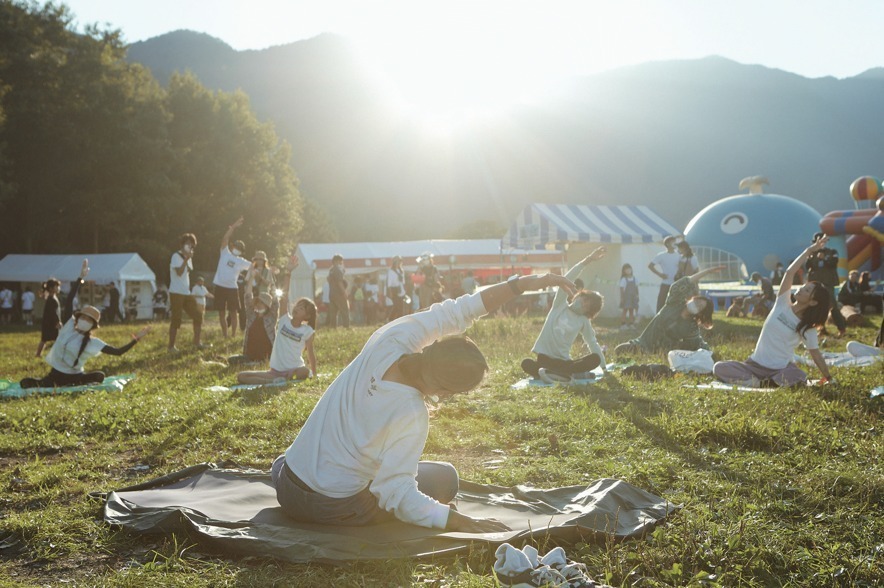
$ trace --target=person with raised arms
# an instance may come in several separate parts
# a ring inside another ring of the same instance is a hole
[[[824,248],[828,240],[827,236],[821,235],[786,269],[775,302],[764,323],[754,351],[746,361],[721,361],[714,364],[712,373],[722,382],[755,387],[764,384],[773,384],[780,387],[797,385],[806,383],[808,375],[793,362],[795,349],[802,341],[823,376],[823,381],[831,380],[830,373],[819,349],[817,328],[825,324],[833,301],[828,288],[816,281],[809,281],[796,292],[793,299],[791,290],[795,275],[808,259]]]
[[[249,269],[252,264],[246,259],[242,257],[245,249],[244,241],[238,240],[231,243],[231,238],[235,230],[243,224],[245,218],[241,216],[229,226],[222,238],[220,246],[220,254],[213,282],[215,286],[214,303],[218,315],[223,337],[235,336],[238,319],[238,313],[240,309],[237,279],[240,273]]]
[[[401,317],[376,330],[361,351],[329,386],[288,449],[275,460],[270,471],[279,502],[286,514],[298,521],[334,525],[363,526],[396,519],[419,526],[465,532],[497,532],[508,528],[497,520],[470,518],[449,506],[458,491],[458,473],[451,464],[420,461],[429,430],[428,403],[472,390],[480,384],[489,366],[477,345],[467,337],[449,337],[464,331],[472,322],[526,291],[558,286],[572,293],[575,286],[562,275],[515,277],[477,293],[431,305],[429,309]]]

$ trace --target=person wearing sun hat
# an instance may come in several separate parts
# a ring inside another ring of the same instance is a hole
[[[268,259],[267,254],[263,251],[259,250],[253,255],[251,268],[249,268],[249,272],[253,279],[246,285],[253,288],[255,297],[261,293],[266,293],[273,294],[275,287],[275,281],[272,268],[268,264]]]
[[[20,383],[21,388],[72,386],[101,383],[106,376],[102,371],[85,372],[84,365],[91,358],[101,353],[112,355],[123,355],[151,330],[147,327],[133,335],[130,342],[120,347],[114,347],[93,336],[93,332],[99,327],[101,311],[93,306],[86,306],[73,313],[73,301],[89,271],[88,260],[84,259],[79,278],[73,283],[65,304],[65,316],[71,316],[59,331],[58,338],[45,359],[51,367],[50,373],[41,379],[31,378],[23,378]]]
[[[574,283],[560,275],[515,277],[476,293],[432,305],[429,309],[399,318],[377,329],[360,352],[326,390],[288,449],[273,462],[270,475],[284,513],[301,522],[353,526],[362,526],[397,520],[420,526],[466,532],[493,532],[509,530],[503,523],[492,519],[479,519],[463,515],[448,505],[457,493],[459,478],[453,464],[421,461],[429,429],[428,402],[436,402],[478,387],[489,368],[480,348],[467,337],[457,336],[482,316],[497,309],[525,291],[559,286],[573,293]]]

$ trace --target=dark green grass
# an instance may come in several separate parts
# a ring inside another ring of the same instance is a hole
[[[595,577],[617,586],[875,586],[884,578],[884,478],[882,474],[881,399],[869,399],[869,390],[884,383],[882,366],[834,370],[838,385],[757,393],[713,392],[682,387],[705,378],[682,376],[649,384],[618,375],[594,387],[514,390],[508,386],[522,376],[518,367],[541,327],[540,317],[483,319],[469,331],[488,356],[492,370],[482,388],[435,409],[425,458],[453,461],[464,478],[502,485],[530,483],[540,487],[582,484],[603,477],[619,478],[684,505],[684,509],[642,540],[567,545],[568,556],[586,563]],[[98,357],[90,366],[114,373],[137,372],[138,378],[121,393],[92,393],[0,401],[0,585],[163,586],[497,586],[491,572],[492,556],[481,549],[455,560],[371,562],[344,566],[292,565],[258,558],[228,559],[183,537],[138,536],[110,528],[100,521],[100,506],[87,493],[119,488],[200,462],[226,460],[263,470],[290,443],[324,389],[361,348],[371,331],[366,328],[317,332],[320,377],[281,393],[248,394],[208,392],[206,386],[233,383],[235,370],[204,362],[237,352],[238,343],[221,341],[217,326],[210,323],[208,339],[215,347],[199,353],[188,350],[189,324],[182,327],[181,356],[165,354],[166,324],[124,357]],[[0,333],[0,375],[12,379],[45,373],[45,363],[32,357],[39,334],[19,330]],[[760,322],[718,318],[710,340],[724,358],[743,358],[752,350]],[[600,340],[611,349],[628,336],[600,323]],[[129,327],[102,328],[101,336],[112,344],[127,340]],[[853,338],[871,342],[875,330],[869,326],[851,331]],[[843,350],[843,342],[829,339],[829,349]]]

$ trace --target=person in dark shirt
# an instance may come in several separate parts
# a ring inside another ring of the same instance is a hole
[[[57,339],[59,330],[62,325],[60,311],[60,307],[57,295],[60,287],[60,282],[53,278],[51,278],[42,284],[42,295],[45,299],[41,324],[41,339],[36,352],[36,357],[41,357],[46,343],[53,342]]]
[[[769,312],[776,300],[776,297],[771,280],[762,276],[758,272],[754,272],[750,279],[760,287],[762,292],[761,302]]]
[[[828,247],[824,247],[813,252],[808,258],[805,264],[808,282],[815,281],[823,285],[828,291],[832,302],[831,315],[832,319],[839,331],[838,337],[843,337],[846,333],[846,321],[841,313],[836,300],[835,289],[840,282],[837,272],[839,257],[836,250]],[[819,232],[814,235],[813,244],[824,237],[825,233]]]
[[[329,272],[327,279],[329,286],[329,297],[330,301],[328,310],[327,325],[334,329],[338,323],[338,319],[340,316],[342,326],[346,328],[350,327],[349,307],[349,303],[347,291],[348,285],[345,275],[344,261],[342,255],[336,254],[332,259],[333,264]]]

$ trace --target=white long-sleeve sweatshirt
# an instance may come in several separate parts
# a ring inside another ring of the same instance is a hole
[[[429,419],[425,401],[417,389],[382,379],[387,370],[403,355],[418,352],[441,337],[462,332],[486,312],[480,293],[434,304],[427,310],[400,318],[377,330],[354,360],[345,368],[329,387],[286,452],[286,463],[293,472],[312,489],[326,496],[341,498],[354,495],[368,486],[382,509],[393,512],[399,520],[426,527],[445,528],[450,508],[418,491],[415,476],[428,434]]]

